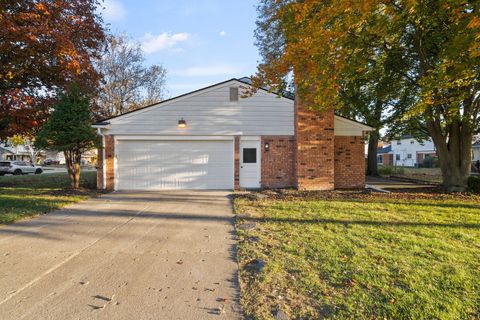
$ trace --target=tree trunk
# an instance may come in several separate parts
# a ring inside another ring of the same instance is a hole
[[[368,147],[367,169],[367,176],[378,176],[378,150],[379,132],[376,130],[370,133]]]
[[[71,188],[74,189],[79,189],[80,185],[80,169],[81,153],[78,151],[66,151],[64,152],[66,163],[67,169],[71,184]]]
[[[427,124],[430,133],[436,147],[443,179],[443,185],[446,191],[451,192],[463,192],[467,190],[468,179],[471,173],[471,157],[473,133],[468,127],[462,125],[462,121],[455,121],[450,126],[448,140],[442,133],[441,126],[433,121]]]

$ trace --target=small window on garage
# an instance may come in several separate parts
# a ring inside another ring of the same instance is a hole
[[[399,161],[400,161],[400,154],[396,154],[395,157],[396,155],[396,160]]]
[[[407,154],[407,158],[409,159],[412,159],[412,154]]]
[[[256,148],[244,148],[243,151],[243,163],[256,163],[257,161],[256,157],[257,159],[256,153],[257,155]]]
[[[239,91],[238,87],[230,87],[230,102],[237,102],[239,99]]]

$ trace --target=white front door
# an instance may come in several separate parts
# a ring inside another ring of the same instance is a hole
[[[240,188],[260,188],[261,172],[261,160],[260,139],[250,140],[242,140],[241,138],[240,143]]]

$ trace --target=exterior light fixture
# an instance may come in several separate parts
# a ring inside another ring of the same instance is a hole
[[[269,151],[270,147],[269,143],[267,141],[265,144],[265,151]]]
[[[185,128],[187,126],[186,122],[182,117],[178,122],[178,128]]]

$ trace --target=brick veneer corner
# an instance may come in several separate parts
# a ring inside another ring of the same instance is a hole
[[[97,188],[103,188],[103,162],[105,162],[106,181],[106,185],[105,189],[111,192],[114,188],[114,160],[115,152],[114,137],[109,135],[105,135],[105,145],[102,147],[105,148],[105,159],[103,159],[102,151],[103,150],[99,149],[98,158],[99,159],[98,164],[99,168],[97,172]]]
[[[295,167],[295,173],[296,185],[299,190],[330,190],[334,189],[334,110],[328,110],[320,112],[308,109],[296,98],[295,109],[295,134],[296,138]]]
[[[295,186],[294,158],[295,148],[295,140],[293,136],[261,136],[261,148],[262,152],[261,163],[261,184],[262,188],[283,188]],[[269,143],[269,151],[265,150],[265,143]]]
[[[335,136],[335,188],[343,189],[362,188],[365,186],[365,166],[364,143],[363,137],[359,136]]]

